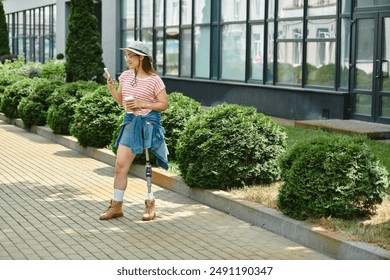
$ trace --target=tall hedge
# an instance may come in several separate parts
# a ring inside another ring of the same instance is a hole
[[[102,56],[102,49],[99,40],[99,34],[97,29],[98,23],[97,18],[95,15],[95,8],[93,0],[70,0],[69,32],[66,43],[66,62],[65,66],[66,70],[66,78],[67,82],[75,82],[80,80],[89,81],[95,81],[101,84],[104,80],[103,73],[104,66]]]
[[[3,4],[1,0],[0,1],[0,57],[7,54],[10,54],[9,41],[8,33],[5,15]]]

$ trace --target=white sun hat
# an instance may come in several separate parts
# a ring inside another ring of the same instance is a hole
[[[138,41],[134,41],[130,42],[129,46],[125,48],[120,48],[120,50],[127,50],[142,56],[145,56],[152,57],[150,52],[149,49],[144,42]]]

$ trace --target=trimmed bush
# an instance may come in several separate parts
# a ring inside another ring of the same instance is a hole
[[[165,129],[165,138],[166,142],[169,152],[169,156],[170,160],[175,160],[176,156],[176,145],[181,133],[183,132],[189,119],[196,116],[200,112],[201,108],[200,103],[190,98],[185,96],[181,93],[177,92],[173,92],[168,95],[169,108],[161,113],[161,119],[162,124]]]
[[[64,63],[52,60],[51,60],[47,62],[42,66],[42,77],[44,78],[64,81],[65,77],[65,67]]]
[[[270,183],[276,181],[280,174],[278,163],[278,158],[285,150],[286,133],[283,127],[261,113],[257,113],[255,108],[231,104],[222,104],[204,111],[190,120],[178,141],[176,152],[177,162],[184,180],[190,187],[226,189],[260,183]]]
[[[0,110],[9,118],[19,118],[18,106],[20,102],[23,97],[27,97],[32,91],[37,83],[40,79],[38,77],[33,79],[24,79],[17,81],[13,84],[7,87],[4,92],[2,96]]]
[[[69,135],[71,133],[69,131],[70,125],[73,121],[76,108],[78,103],[82,97],[82,96],[95,90],[100,86],[97,83],[84,81],[79,81],[72,83],[67,83],[58,88],[52,95],[49,99],[50,105],[47,115],[47,122],[48,126],[52,129],[54,133],[59,134]]]
[[[370,151],[368,147],[361,138],[346,136],[328,137],[322,136],[297,144],[281,160],[281,173],[283,182],[278,197],[278,206],[283,213],[295,219],[303,220],[311,217],[318,218],[331,216],[335,218],[350,219],[367,216],[373,213],[375,209],[375,205],[381,203],[389,184],[387,171]]]
[[[32,125],[46,125],[47,112],[50,105],[48,99],[56,89],[64,83],[63,81],[50,81],[46,79],[41,79],[41,81],[34,87],[32,91],[27,97],[23,97],[18,105],[18,109],[20,117],[27,128],[31,128]]]
[[[91,147],[102,148],[107,146],[112,142],[113,133],[117,126],[118,118],[123,112],[123,108],[117,105],[116,101],[112,97],[110,92],[107,86],[101,86],[93,92],[82,97],[76,109],[74,121],[70,127],[70,133],[77,138],[80,144],[84,147],[90,146]]]

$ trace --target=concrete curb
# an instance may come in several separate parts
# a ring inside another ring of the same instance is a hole
[[[351,241],[346,240],[335,233],[329,232],[319,228],[314,228],[303,222],[294,220],[285,216],[281,212],[247,201],[243,200],[229,193],[218,190],[212,190],[196,189],[188,187],[180,176],[166,171],[159,168],[153,168],[152,173],[152,182],[155,184],[219,210],[256,226],[261,227],[274,233],[287,238],[336,259],[345,260],[390,260],[390,251],[364,243]],[[39,126],[33,126],[30,131],[59,144],[112,166],[115,166],[115,154],[111,151],[107,149],[98,149],[89,147],[85,148],[79,145],[76,138],[72,136],[55,135],[50,128]],[[130,171],[133,175],[141,178],[145,178],[145,170],[144,166],[134,164]],[[9,119],[0,113],[0,119],[6,122],[17,126],[24,129],[23,123],[20,119],[14,120]]]

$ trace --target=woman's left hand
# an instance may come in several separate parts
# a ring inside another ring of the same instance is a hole
[[[132,110],[138,109],[142,109],[144,105],[144,102],[138,99],[132,99],[134,100],[130,100],[126,102],[126,108]]]

